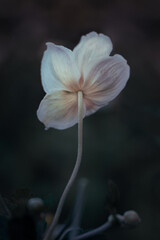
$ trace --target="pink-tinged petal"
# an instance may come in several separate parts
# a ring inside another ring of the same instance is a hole
[[[74,48],[73,52],[75,56],[76,61],[81,72],[83,72],[83,70],[85,66],[87,67],[90,61],[94,60],[95,59],[107,56],[109,56],[112,50],[112,43],[109,37],[106,36],[102,34],[97,34],[96,32],[92,32],[82,37],[78,45]]]
[[[41,68],[41,72],[42,84],[44,89],[46,93],[49,93],[60,90],[71,90],[72,92],[72,89],[77,83],[80,77],[80,73],[74,59],[74,56],[72,51],[62,46],[59,46],[52,43],[47,43],[47,49],[44,53],[42,60]]]
[[[76,124],[78,120],[78,104],[77,93],[75,93],[64,91],[58,91],[51,94],[47,94],[43,99],[41,102],[37,112],[38,119],[45,125],[46,129],[50,128],[51,127],[59,129],[65,129],[70,127]],[[83,111],[85,116],[85,105]]]
[[[87,101],[86,111],[87,111],[86,115],[89,115],[97,110],[97,109],[106,105],[116,97],[122,90],[125,86],[129,77],[130,71],[130,69],[126,61],[122,56],[118,55],[115,55],[112,57],[105,58],[95,64],[95,62],[91,64],[88,67],[88,71],[86,75],[86,78],[83,91],[84,91],[84,99],[86,103]]]

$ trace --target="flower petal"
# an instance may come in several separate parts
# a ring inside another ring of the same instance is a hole
[[[129,77],[130,71],[130,69],[125,59],[121,56],[117,54],[112,57],[105,58],[95,64],[95,62],[91,64],[88,67],[88,72],[84,74],[86,75],[86,79],[84,87],[84,98],[87,103],[88,100],[88,108],[86,105],[87,114],[85,115],[89,115],[101,107],[108,104],[111,101],[120,93],[125,86]]]
[[[82,37],[78,45],[74,48],[73,52],[75,56],[76,61],[81,72],[83,72],[84,65],[85,66],[87,66],[91,60],[107,56],[109,56],[112,50],[112,43],[109,37],[106,36],[102,34],[97,34],[96,32],[92,32]]]
[[[62,46],[58,46],[52,43],[47,43],[47,49],[44,53],[41,66],[41,72],[42,84],[44,89],[46,93],[50,93],[54,91],[61,90],[71,90],[71,86],[74,86],[78,81],[80,77],[80,73],[74,59],[74,56],[72,51]]]
[[[70,127],[74,125],[78,122],[78,102],[77,93],[75,93],[64,91],[58,91],[51,94],[47,94],[41,102],[39,108],[37,112],[38,119],[45,124],[46,128],[47,129],[51,127],[59,129],[65,129]],[[85,107],[84,109],[84,116],[85,114]]]

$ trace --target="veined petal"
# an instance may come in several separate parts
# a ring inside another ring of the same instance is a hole
[[[92,32],[82,37],[78,45],[74,48],[73,52],[75,56],[76,61],[81,72],[83,72],[83,70],[85,66],[87,67],[90,61],[91,61],[98,58],[109,56],[112,50],[112,43],[109,37],[106,36],[102,34],[97,34],[96,32]]]
[[[122,90],[125,86],[129,77],[130,71],[130,69],[126,61],[122,56],[118,55],[115,55],[112,57],[105,58],[95,64],[95,62],[89,66],[88,67],[88,71],[86,75],[86,80],[84,86],[84,97],[85,101],[88,101],[87,115],[91,114],[95,108],[96,109],[97,109],[105,105],[106,105],[116,97]]]
[[[77,84],[78,81],[80,77],[80,73],[74,59],[73,52],[65,47],[56,45],[52,43],[47,43],[47,49],[44,53],[41,66],[41,72],[42,84],[44,89],[46,93],[50,93],[59,90],[72,90],[72,87]]]
[[[77,123],[78,119],[78,102],[77,93],[75,93],[64,91],[58,91],[51,94],[47,94],[41,102],[37,112],[38,119],[45,124],[45,125],[47,129],[51,127],[59,129],[65,129],[70,127]],[[85,116],[85,105],[83,110],[84,114]]]

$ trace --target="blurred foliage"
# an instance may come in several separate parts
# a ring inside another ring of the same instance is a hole
[[[84,148],[82,165],[78,176],[89,178],[89,184],[85,200],[85,209],[83,217],[83,228],[91,228],[100,224],[106,219],[105,201],[106,195],[106,188],[108,179],[113,179],[117,184],[121,193],[118,210],[123,212],[128,209],[134,209],[139,212],[142,222],[139,228],[132,231],[120,230],[111,232],[113,239],[148,239],[156,240],[160,234],[160,166],[159,162],[160,134],[159,124],[160,118],[160,96],[159,92],[160,82],[160,70],[159,66],[160,60],[160,16],[159,12],[160,4],[158,0],[151,1],[147,0],[70,0],[0,0],[0,71],[1,87],[0,102],[1,106],[0,143],[1,158],[0,163],[0,194],[9,202],[11,197],[20,189],[27,189],[31,195],[42,197],[50,210],[55,210],[57,203],[75,162],[77,143],[77,126],[63,131],[52,129],[44,132],[44,126],[37,120],[36,111],[44,93],[40,81],[40,63],[45,47],[45,42],[49,41],[72,48],[77,44],[81,36],[93,30],[98,32],[102,32],[111,37],[114,48],[112,54],[119,53],[125,57],[131,67],[131,74],[129,82],[120,96],[107,107],[84,120]],[[68,215],[72,206],[76,188],[75,184],[66,202],[61,220],[65,219]],[[24,191],[19,199],[26,199],[26,195]]]
[[[115,215],[117,212],[118,204],[120,196],[119,190],[117,185],[111,180],[109,180],[107,185],[108,185],[107,197],[106,202],[106,207],[109,213],[110,214],[111,214]]]

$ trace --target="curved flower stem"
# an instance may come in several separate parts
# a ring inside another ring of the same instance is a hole
[[[75,240],[82,240],[88,238],[93,237],[99,234],[100,234],[105,231],[112,227],[115,222],[115,219],[111,217],[112,218],[109,218],[107,222],[106,222],[102,225],[90,231],[83,234],[79,235],[75,237]]]
[[[83,207],[85,192],[88,181],[86,180],[88,179],[82,178],[79,182],[77,194],[75,204],[73,211],[72,220],[71,226],[72,230],[67,238],[69,240],[74,240],[77,235],[78,235],[80,228],[80,223],[82,215],[82,211]]]
[[[76,163],[74,167],[73,171],[67,184],[60,199],[56,212],[54,218],[45,235],[44,240],[49,240],[58,222],[63,206],[68,193],[76,177],[80,166],[82,153],[82,141],[83,123],[83,95],[82,91],[78,91],[78,149]],[[53,240],[53,237],[52,238]]]

